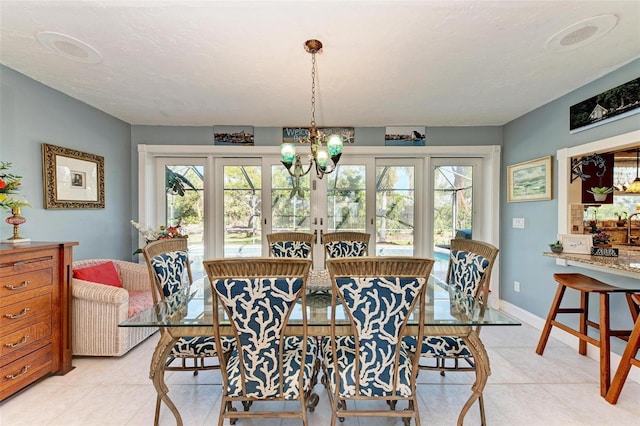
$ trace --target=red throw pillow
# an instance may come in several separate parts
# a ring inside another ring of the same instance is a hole
[[[73,277],[82,280],[123,288],[119,275],[113,262],[110,261],[97,265],[73,270]]]

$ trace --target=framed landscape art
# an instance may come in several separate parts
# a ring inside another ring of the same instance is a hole
[[[548,200],[552,199],[552,157],[548,156],[516,164],[507,167],[507,202],[533,201]]]

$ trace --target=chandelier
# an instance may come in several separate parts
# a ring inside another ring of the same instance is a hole
[[[315,114],[316,87],[315,82],[317,66],[316,65],[316,53],[322,49],[323,45],[319,40],[312,39],[306,41],[304,47],[306,51],[312,55],[312,66],[311,75],[312,79],[311,92],[311,118],[310,127],[308,131],[308,137],[304,138],[298,139],[298,143],[304,144],[308,143],[310,147],[309,163],[307,167],[303,166],[300,154],[296,154],[296,144],[292,143],[283,143],[281,146],[281,161],[289,173],[294,179],[294,190],[291,194],[300,193],[299,182],[299,178],[306,175],[315,167],[316,175],[321,180],[325,174],[332,173],[336,168],[342,153],[343,141],[341,135],[335,134],[328,136],[320,134],[316,125]]]

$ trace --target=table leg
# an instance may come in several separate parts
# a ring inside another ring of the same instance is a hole
[[[475,401],[481,397],[489,376],[491,374],[489,358],[485,348],[476,331],[472,329],[468,336],[462,337],[467,345],[474,359],[476,379],[471,389],[473,393],[463,407],[456,423],[461,426],[466,414]],[[482,425],[486,424],[484,417],[483,407],[481,406]]]
[[[599,324],[600,340],[599,344],[600,348],[600,392],[602,397],[606,396],[610,383],[611,378],[610,367],[610,331],[609,300],[609,293],[601,293],[599,310],[600,316]]]
[[[170,333],[161,331],[161,337],[156,347],[151,361],[149,377],[152,381],[157,393],[158,401],[156,405],[156,409],[154,421],[154,425],[157,426],[159,421],[160,401],[164,402],[172,412],[176,420],[178,426],[182,426],[183,422],[177,408],[168,395],[168,388],[164,380],[165,367],[166,361],[171,351],[178,339],[177,337],[173,337]]]

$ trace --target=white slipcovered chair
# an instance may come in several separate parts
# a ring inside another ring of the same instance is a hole
[[[122,288],[82,280],[74,278],[72,282],[72,324],[73,330],[72,354],[82,356],[121,356],[158,330],[158,327],[118,327],[118,324],[124,321],[134,313],[153,304],[152,291],[147,265],[118,260],[106,259],[75,260],[72,269],[78,269],[98,265],[109,261],[113,262],[122,282]]]

